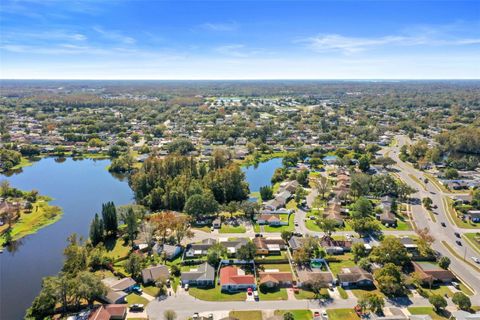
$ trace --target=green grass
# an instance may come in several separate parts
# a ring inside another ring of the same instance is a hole
[[[128,256],[128,255],[130,251],[130,246],[124,243],[123,239],[110,238],[105,241],[105,246],[107,250],[106,255],[114,260]]]
[[[366,294],[373,293],[380,294],[378,295],[384,296],[384,294],[379,291],[376,287],[371,287],[373,288],[367,288],[361,289],[357,288],[355,289],[351,289],[351,291],[354,295],[355,297],[360,298],[366,295]]]
[[[230,311],[229,316],[241,320],[261,320],[263,319],[262,312],[260,311]]]
[[[442,285],[434,287],[431,289],[427,287],[422,287],[422,288],[429,296],[433,294],[437,294],[443,296],[448,295],[446,296],[451,297],[453,296],[453,292],[446,286],[440,286]]]
[[[33,209],[28,213],[24,210],[21,211],[20,218],[12,224],[12,233],[11,233],[13,240],[17,240],[31,234],[35,233],[39,230],[60,220],[63,213],[62,209],[57,206],[53,206],[48,203],[53,199],[46,196],[38,196],[37,201],[33,203]],[[4,231],[9,225],[4,225],[0,232]],[[1,239],[1,243],[3,244],[3,239]]]
[[[291,264],[286,263],[284,264],[267,264],[257,265],[257,269],[258,267],[259,271],[262,271],[266,269],[278,269],[280,273],[281,272],[290,272],[292,271],[290,265]]]
[[[20,163],[10,169],[12,171],[18,170],[24,167],[30,166],[33,165],[33,160],[30,159],[25,157],[21,157],[21,159]]]
[[[444,186],[437,178],[430,174],[426,173],[425,174],[425,175],[428,179],[431,182],[440,190],[445,193],[467,193],[470,191],[468,190],[451,190]]]
[[[330,320],[357,320],[361,319],[357,316],[352,307],[352,309],[328,309],[327,312],[329,319]]]
[[[348,299],[348,295],[346,291],[341,287],[339,285],[338,290],[339,293],[341,298],[344,299]]]
[[[294,319],[305,320],[309,320],[313,318],[312,312],[309,310],[304,309],[302,310],[275,310],[274,315],[277,316],[283,316],[286,312],[290,313],[293,315]]]
[[[260,301],[265,300],[287,300],[288,298],[287,290],[285,288],[273,289],[266,289],[260,288],[258,291]]]
[[[129,305],[134,304],[142,304],[146,305],[150,302],[148,300],[134,293],[130,293],[126,298],[126,300]]]
[[[260,154],[259,158],[256,161],[253,155],[249,155],[243,160],[238,162],[243,166],[251,166],[257,163],[265,162],[272,159],[277,158],[281,158],[285,156],[285,155],[289,153],[285,151],[278,151],[280,152],[264,153]]]
[[[246,292],[231,293],[227,293],[221,292],[221,287],[217,285],[212,288],[203,288],[191,287],[189,290],[189,294],[194,297],[200,300],[211,301],[246,301]]]
[[[305,299],[315,299],[315,293],[312,291],[305,290],[301,289],[299,289],[299,292],[295,294],[296,299],[302,300]]]
[[[431,316],[433,320],[441,320],[448,319],[448,316],[441,315],[435,312],[433,308],[431,307],[409,307],[408,310],[412,315],[429,315]]]
[[[221,229],[220,227],[219,233],[245,233],[246,231],[246,230],[245,226],[241,225],[240,225],[237,227],[222,224]]]
[[[143,286],[142,284],[142,288],[145,293],[154,297],[157,297],[159,294],[160,288],[159,288],[155,286]]]
[[[345,259],[337,262],[329,262],[328,264],[333,274],[336,276],[340,273],[342,268],[351,267],[355,266],[355,262],[354,261],[349,259]]]
[[[480,234],[477,235],[477,233],[467,233],[463,234],[463,237],[467,239],[467,240],[478,253],[480,253]],[[478,237],[478,241],[477,242],[476,237]]]
[[[474,294],[471,289],[462,282],[460,282],[459,285],[460,285],[460,289],[465,295],[469,296],[473,296]]]

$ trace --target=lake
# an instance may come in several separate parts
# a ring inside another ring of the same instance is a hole
[[[275,158],[259,164],[241,168],[246,175],[246,179],[249,184],[250,192],[258,192],[262,186],[269,185],[271,184],[271,179],[274,173],[276,168],[282,167],[282,158]]]
[[[24,190],[36,189],[43,195],[47,195],[55,199],[50,204],[61,206],[64,212],[61,220],[37,232],[20,240],[18,246],[14,252],[4,251],[0,256],[0,319],[12,320],[23,319],[26,310],[40,290],[42,277],[57,274],[63,264],[63,250],[67,244],[66,239],[70,234],[76,233],[87,238],[91,220],[96,212],[100,213],[102,203],[112,201],[117,205],[123,205],[133,202],[133,193],[126,180],[115,178],[105,168],[110,164],[109,160],[75,160],[68,158],[63,162],[56,162],[54,158],[45,158],[29,167],[25,167],[21,173],[8,177],[0,175],[0,180],[8,180],[12,186]]]

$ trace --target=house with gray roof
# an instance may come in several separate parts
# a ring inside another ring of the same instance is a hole
[[[143,269],[141,273],[142,275],[142,279],[144,284],[153,283],[160,280],[166,281],[170,276],[170,273],[168,267],[164,265],[158,265],[156,266],[155,266]]]
[[[213,286],[215,278],[215,268],[206,262],[202,264],[194,267],[189,271],[181,273],[181,281],[182,285],[186,284],[200,286]]]

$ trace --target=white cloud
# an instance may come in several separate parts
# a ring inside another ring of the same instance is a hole
[[[339,51],[348,54],[352,54],[358,52],[381,47],[384,46],[448,46],[471,45],[480,44],[480,38],[454,38],[450,37],[444,39],[436,37],[432,37],[425,35],[412,36],[394,35],[389,35],[381,37],[373,37],[369,38],[365,37],[349,37],[337,34],[328,34],[308,38],[300,41],[307,43],[308,47],[317,52],[334,51]]]
[[[238,29],[238,24],[234,22],[220,23],[211,22],[207,22],[198,26],[202,29],[211,31],[224,32],[234,31]]]
[[[97,26],[96,26],[92,29],[98,33],[106,39],[112,40],[118,42],[120,42],[127,45],[131,45],[136,43],[136,40],[132,37],[124,35],[117,31],[111,30],[106,30],[101,27]]]

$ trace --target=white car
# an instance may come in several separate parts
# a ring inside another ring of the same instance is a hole
[[[471,257],[471,258],[475,263],[480,264],[480,259],[479,259],[475,257]]]
[[[323,311],[325,312],[322,312],[321,317],[323,320],[328,320],[328,316],[327,312]]]

